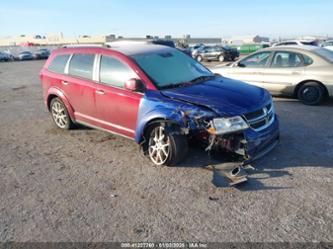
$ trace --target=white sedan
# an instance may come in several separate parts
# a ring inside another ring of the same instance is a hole
[[[276,95],[285,95],[297,97],[305,104],[310,105],[317,105],[328,96],[333,97],[333,51],[324,48],[312,46],[292,46],[280,47],[278,46],[260,50],[226,66],[216,66],[210,70],[223,76],[243,81],[266,89]]]

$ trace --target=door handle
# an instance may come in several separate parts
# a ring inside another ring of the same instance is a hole
[[[292,71],[292,75],[300,75],[302,73],[298,72],[294,71],[293,73]]]
[[[66,81],[62,81],[60,82],[64,85],[68,85],[70,83]]]
[[[106,93],[102,90],[96,90],[96,92],[95,90],[96,94],[103,95]]]

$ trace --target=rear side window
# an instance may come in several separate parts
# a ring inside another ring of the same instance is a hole
[[[305,66],[307,66],[313,63],[313,61],[309,56],[305,55],[303,55],[304,63]]]
[[[274,56],[273,61],[271,67],[279,68],[282,67],[297,67],[302,66],[302,60],[299,54],[294,53],[290,52],[276,52]]]
[[[285,43],[285,45],[297,45],[297,43],[295,42],[289,42]]]
[[[67,55],[59,55],[55,57],[49,65],[48,68],[48,70],[54,72],[63,74],[68,60],[70,56],[71,55],[65,54]]]
[[[113,57],[107,56],[102,56],[100,64],[100,81],[103,83],[114,86],[119,87],[124,87],[125,82],[130,79],[133,78],[137,78],[137,76],[135,72],[127,65],[117,59]]]
[[[69,70],[69,74],[73,76],[76,76],[92,80],[93,72],[93,68],[95,55],[91,54],[74,54],[71,60],[70,61]]]
[[[282,42],[284,43],[279,43],[275,46],[284,46],[293,45],[297,45],[297,43],[295,42]]]

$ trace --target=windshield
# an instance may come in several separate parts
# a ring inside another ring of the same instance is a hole
[[[171,88],[183,83],[188,83],[193,82],[199,78],[204,80],[204,77],[211,77],[215,75],[211,72],[202,65],[187,55],[181,52],[176,49],[168,49],[158,53],[154,53],[133,55],[132,57],[143,71],[148,75],[158,89]]]
[[[322,57],[331,63],[333,63],[333,51],[323,48],[319,48],[319,49],[314,50],[314,54],[315,53],[320,56]]]

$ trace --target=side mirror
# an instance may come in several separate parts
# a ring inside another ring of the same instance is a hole
[[[247,67],[245,65],[240,62],[239,61],[236,65],[239,67]]]
[[[124,88],[130,91],[137,92],[143,92],[143,91],[145,87],[143,83],[140,79],[132,78],[128,80],[125,83]]]

